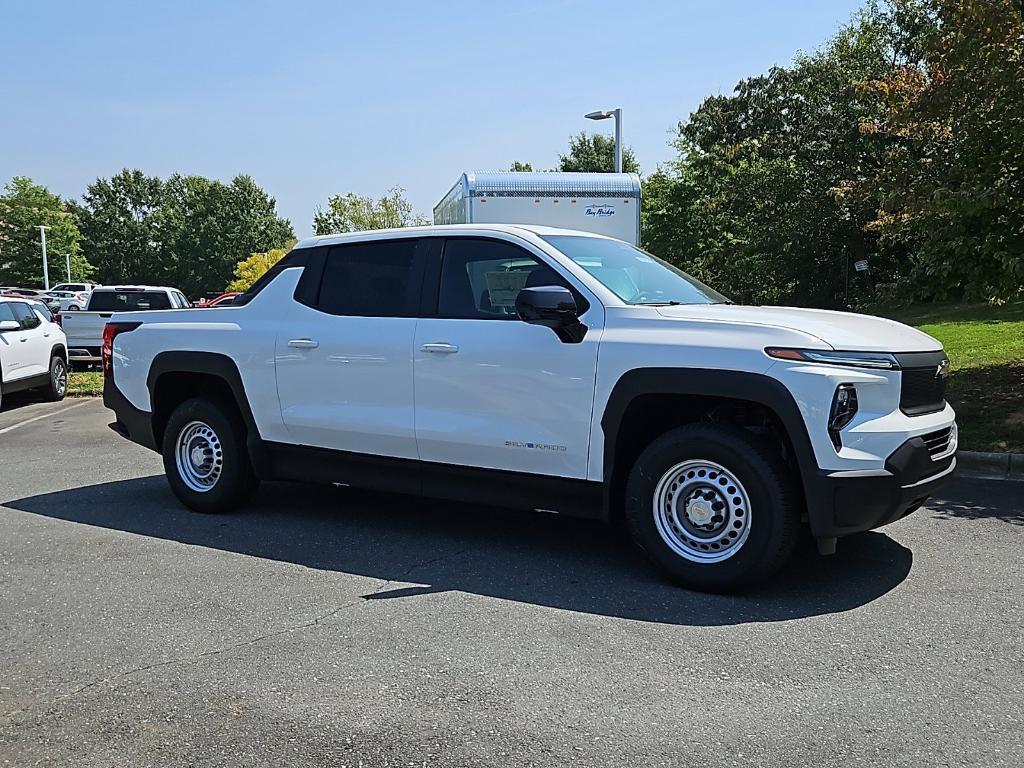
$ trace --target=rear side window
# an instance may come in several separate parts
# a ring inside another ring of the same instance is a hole
[[[166,292],[158,291],[104,291],[102,292],[93,292],[88,307],[89,311],[109,311],[113,312],[122,311],[155,310],[171,309],[170,300]]]
[[[316,308],[332,315],[375,317],[413,317],[417,312],[420,286],[414,268],[417,240],[385,240],[347,245],[330,248],[324,266]]]
[[[11,308],[11,304],[7,302],[0,302],[0,321],[18,321]]]
[[[40,319],[28,304],[18,302],[14,302],[9,305],[14,313],[15,319],[20,323],[22,330],[30,330],[40,326],[42,321]]]

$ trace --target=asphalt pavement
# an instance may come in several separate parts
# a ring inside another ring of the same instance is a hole
[[[713,596],[681,590],[662,581],[631,548],[622,532],[597,523],[332,488],[264,483],[251,507],[229,516],[197,516],[178,505],[166,486],[159,457],[109,431],[110,415],[97,400],[39,403],[11,397],[0,411],[0,765],[136,766],[924,766],[1024,765],[1024,483],[960,480],[914,515],[879,531],[841,540],[836,556],[819,558],[809,542],[781,578],[744,596]]]

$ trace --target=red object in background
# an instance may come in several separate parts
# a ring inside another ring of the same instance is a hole
[[[196,305],[201,308],[207,308],[230,303],[236,296],[240,295],[240,292],[227,292],[209,301],[201,300]]]

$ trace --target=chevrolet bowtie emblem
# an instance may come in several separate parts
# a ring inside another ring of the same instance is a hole
[[[937,367],[935,376],[939,379],[945,379],[949,377],[950,371],[950,365],[949,360],[943,360]]]

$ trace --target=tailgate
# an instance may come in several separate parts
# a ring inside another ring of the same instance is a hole
[[[61,314],[62,326],[67,338],[69,357],[74,358],[82,358],[99,359],[103,329],[107,321],[114,313],[108,312],[70,311]]]

